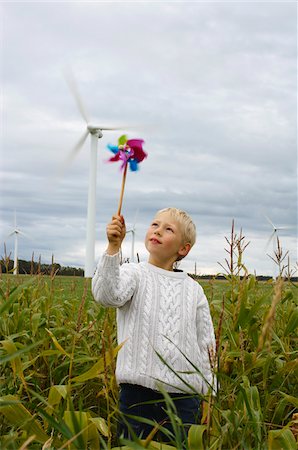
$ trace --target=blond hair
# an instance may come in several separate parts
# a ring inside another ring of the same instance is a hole
[[[169,208],[162,209],[157,212],[157,214],[164,213],[168,213],[181,225],[182,239],[184,244],[189,243],[191,247],[195,244],[196,238],[196,227],[192,219],[185,211],[172,207],[167,207]]]

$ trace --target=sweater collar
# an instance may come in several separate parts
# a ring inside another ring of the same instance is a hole
[[[141,264],[151,271],[170,278],[183,279],[186,277],[187,277],[187,273],[183,271],[171,271],[160,268],[148,262],[142,262]]]

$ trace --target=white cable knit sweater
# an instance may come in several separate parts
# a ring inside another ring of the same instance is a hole
[[[118,354],[116,368],[116,378],[118,383],[131,383],[158,390],[158,384],[162,383],[164,389],[169,392],[193,392],[189,385],[199,392],[205,394],[213,383],[209,354],[215,349],[214,331],[207,300],[200,285],[183,272],[168,271],[147,263],[132,263],[120,265],[119,253],[112,256],[105,254],[99,262],[92,283],[92,292],[96,301],[106,307],[117,307],[117,330],[119,343],[126,342]],[[160,359],[157,353],[161,355],[167,364]],[[174,370],[184,381],[180,379],[170,368]]]

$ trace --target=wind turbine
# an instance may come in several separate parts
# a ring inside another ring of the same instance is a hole
[[[81,137],[68,156],[63,167],[64,168],[72,161],[81,149],[90,134],[90,151],[89,174],[88,200],[87,213],[86,240],[85,267],[85,278],[92,277],[94,271],[95,249],[96,223],[96,194],[97,172],[97,149],[98,139],[103,138],[103,131],[114,130],[120,129],[120,127],[113,127],[90,123],[87,113],[77,87],[73,74],[69,71],[66,75],[66,80],[73,95],[80,113],[86,124],[86,129]]]
[[[133,226],[126,231],[126,234],[131,233],[132,233],[132,237],[131,252],[131,262],[133,262],[135,261],[134,254],[135,238],[136,226],[135,228],[136,220],[137,216],[139,211],[137,210],[135,214],[134,222]]]
[[[14,259],[13,274],[16,275],[18,274],[18,239],[20,235],[22,235],[26,237],[26,235],[17,228],[16,219],[16,213],[15,211],[14,220],[14,230],[7,236],[9,237],[14,236]]]
[[[268,222],[271,226],[273,231],[272,232],[268,240],[266,245],[265,250],[267,252],[269,246],[273,241],[273,258],[271,258],[274,262],[275,248],[276,250],[275,240],[278,246],[278,233],[279,231],[289,229],[289,227],[282,226],[277,227],[265,214],[265,217]],[[274,269],[273,272],[273,276],[275,277],[274,273]]]
[[[274,238],[275,236],[278,237],[278,231],[284,230],[289,228],[287,227],[279,227],[275,226],[273,222],[265,215],[265,217],[268,222],[271,226],[273,230],[271,235],[270,236],[266,245],[266,249],[267,249]]]

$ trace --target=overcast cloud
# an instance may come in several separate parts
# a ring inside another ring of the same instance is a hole
[[[244,259],[249,272],[272,274],[273,264],[264,250],[272,229],[264,214],[277,226],[290,227],[279,232],[282,246],[289,251],[293,266],[297,258],[297,2],[29,2],[1,2],[1,75],[2,97],[1,134],[1,199],[0,238],[2,255],[4,242],[13,256],[13,239],[6,236],[13,230],[15,209],[19,229],[31,237],[19,241],[19,258],[30,259],[33,252],[45,262],[50,262],[52,253],[62,265],[84,266],[89,159],[89,138],[76,159],[60,181],[50,181],[84,131],[85,125],[63,75],[64,70],[72,67],[82,97],[93,122],[108,125],[128,124],[141,127],[135,131],[123,130],[131,137],[143,137],[148,156],[137,173],[128,173],[123,209],[127,224],[136,226],[136,249],[142,260],[148,258],[143,243],[146,228],[157,209],[174,205],[189,212],[197,223],[198,242],[180,268],[193,271],[196,262],[198,273],[216,273],[221,270],[217,262],[225,258],[225,236],[229,236],[233,218],[238,232],[242,228],[249,245]],[[117,208],[121,179],[118,165],[105,163],[110,156],[106,143],[116,143],[121,131],[105,133],[98,147],[97,221],[96,260],[105,248],[105,225]],[[127,236],[123,249],[124,256],[130,256],[131,236]],[[272,254],[272,246],[266,251]]]

